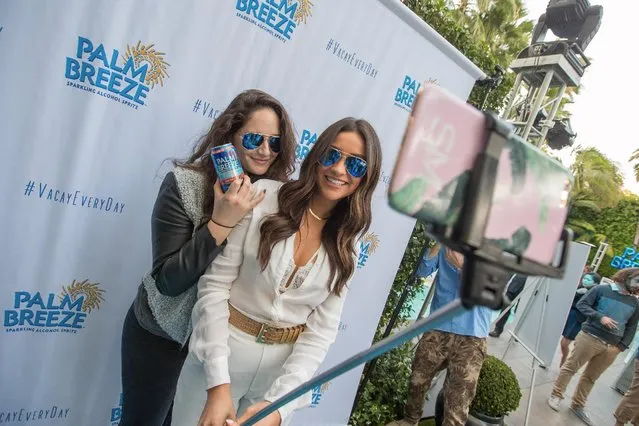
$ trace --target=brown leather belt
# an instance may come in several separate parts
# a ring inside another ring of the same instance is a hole
[[[256,342],[264,344],[288,344],[295,343],[300,334],[305,330],[306,326],[301,325],[285,328],[280,328],[272,327],[254,320],[248,317],[229,304],[229,323],[240,330],[252,336],[256,337]]]

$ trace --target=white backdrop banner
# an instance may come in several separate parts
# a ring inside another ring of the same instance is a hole
[[[164,159],[186,157],[194,143],[237,93],[248,88],[260,88],[280,99],[292,115],[299,136],[298,161],[304,158],[320,133],[330,123],[346,116],[364,117],[376,127],[384,146],[383,175],[375,197],[373,227],[362,243],[363,252],[343,316],[340,334],[323,367],[327,367],[369,346],[414,222],[389,210],[385,196],[390,174],[412,101],[422,81],[432,80],[465,99],[481,72],[397,0],[212,0],[157,1],[53,0],[37,3],[11,0],[0,2],[0,156],[4,165],[0,170],[0,243],[0,310],[3,322],[0,337],[0,424],[117,425],[120,413],[120,343],[122,322],[144,273],[150,268],[150,215],[161,179],[169,167]],[[361,367],[314,392],[314,406],[296,414],[295,425],[347,425]]]

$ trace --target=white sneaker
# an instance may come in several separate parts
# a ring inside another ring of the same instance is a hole
[[[562,399],[558,397],[554,396],[551,396],[548,400],[548,405],[555,411],[559,412]]]
[[[589,426],[595,426],[595,424],[590,417],[583,407],[578,408],[572,407],[571,406],[571,410],[575,416],[579,418],[584,423]]]

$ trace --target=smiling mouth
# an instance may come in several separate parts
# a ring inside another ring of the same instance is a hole
[[[325,176],[326,179],[331,185],[336,186],[343,186],[347,185],[347,182],[340,180],[339,179],[327,176]]]
[[[257,158],[251,157],[253,160],[261,164],[265,164],[268,163],[269,159],[268,158],[264,159]]]

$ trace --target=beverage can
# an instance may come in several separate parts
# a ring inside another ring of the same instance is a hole
[[[233,181],[244,176],[243,168],[233,144],[229,143],[212,148],[210,155],[218,178],[221,184],[222,189],[225,193]]]

